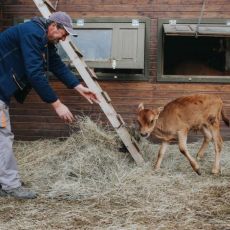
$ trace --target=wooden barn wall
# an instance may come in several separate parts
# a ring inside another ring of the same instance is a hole
[[[151,32],[149,57],[150,61],[150,76],[149,81],[128,82],[102,81],[100,83],[103,89],[107,91],[117,112],[121,114],[126,122],[130,123],[135,119],[136,109],[139,102],[144,102],[151,107],[161,106],[172,99],[180,96],[199,92],[220,94],[224,101],[227,115],[230,117],[230,84],[195,84],[159,83],[156,81],[157,59],[157,23],[158,19],[169,18],[179,18],[186,19],[199,17],[203,0],[105,0],[59,0],[58,6],[57,10],[65,11],[69,13],[72,18],[95,17],[131,17],[135,18],[143,16],[151,19]],[[17,139],[33,139],[45,137],[55,137],[66,136],[69,134],[70,128],[61,121],[58,118],[50,105],[43,103],[33,91],[26,101],[24,105],[19,105],[13,101],[11,105],[12,126]],[[106,122],[107,120],[101,111],[99,106],[89,104],[81,97],[76,93],[57,82],[51,82],[55,90],[56,90],[62,101],[68,105],[74,114],[84,114],[89,115],[94,119]],[[0,9],[0,17],[3,15],[2,28],[0,24],[0,30],[3,30],[12,25],[15,18],[30,18],[40,14],[34,4],[32,0],[3,0]],[[230,0],[208,0],[203,17],[206,18],[229,18],[230,12]],[[222,131],[225,139],[230,138],[230,131],[222,124]],[[57,1],[51,0],[52,4]]]

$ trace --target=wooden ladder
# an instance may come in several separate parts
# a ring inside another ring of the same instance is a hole
[[[69,57],[72,65],[76,68],[78,72],[81,76],[88,88],[92,90],[97,94],[100,101],[99,105],[107,117],[111,124],[115,129],[119,136],[130,153],[137,164],[138,165],[143,165],[144,161],[139,148],[137,144],[135,139],[130,135],[120,114],[117,114],[111,103],[111,100],[107,93],[101,88],[97,81],[97,77],[94,71],[88,67],[83,59],[83,55],[81,53],[75,45],[71,38],[73,36],[68,36],[65,41],[60,41],[60,44],[66,53]],[[40,12],[44,18],[48,18],[50,16],[51,12],[57,10],[53,6],[49,0],[33,0]]]

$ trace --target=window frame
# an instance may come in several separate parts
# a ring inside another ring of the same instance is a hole
[[[163,74],[164,62],[163,64],[164,57],[163,36],[164,38],[163,24],[168,24],[170,19],[159,19],[158,22],[158,32],[157,59],[157,81],[160,82],[182,82],[186,83],[190,82],[195,83],[195,82],[204,83],[229,83],[230,81],[230,76],[208,76],[210,75],[205,76],[185,75],[187,76],[181,75],[165,75]],[[203,19],[201,23],[202,24],[214,24],[212,25],[219,24],[225,24],[230,20],[226,19]],[[175,19],[177,24],[195,24],[197,23],[197,19]]]
[[[78,18],[80,19],[84,19],[84,24],[91,23],[109,23],[107,24],[113,23],[111,24],[118,23],[120,24],[125,23],[132,23],[132,19],[138,19],[140,24],[141,23],[145,23],[144,48],[144,60],[143,74],[133,73],[129,74],[125,73],[118,74],[114,73],[107,73],[109,72],[97,74],[98,78],[98,79],[107,80],[113,80],[120,81],[118,80],[124,81],[135,80],[144,81],[149,80],[149,57],[150,51],[149,53],[150,47],[150,18],[144,17],[121,18],[111,17],[104,17],[102,18],[94,17],[92,18]],[[73,19],[73,26],[74,28],[77,23],[77,19]],[[91,66],[90,65],[90,61],[85,61],[87,65]],[[105,67],[98,67],[101,68],[109,69],[111,68]],[[126,68],[131,70],[135,70],[135,68]],[[101,26],[98,27],[103,29]],[[83,28],[81,27],[76,27],[79,28]],[[100,66],[100,64],[97,65]],[[120,69],[121,70],[125,68]],[[119,75],[118,77],[116,76]]]
[[[139,56],[138,58],[139,58],[136,63],[131,62],[133,61],[128,61],[128,63],[124,63],[124,60],[118,59],[119,53],[121,50],[119,46],[120,36],[119,38],[120,32],[120,30],[125,29],[129,30],[133,28],[130,23],[110,23],[112,22],[106,23],[96,23],[88,22],[86,25],[82,26],[77,26],[74,22],[73,27],[80,30],[110,30],[112,31],[111,44],[111,57],[105,60],[99,61],[101,60],[89,60],[85,59],[85,62],[90,66],[88,67],[97,68],[104,68],[108,69],[112,68],[112,62],[113,58],[118,61],[117,62],[117,68],[126,69],[144,69],[144,59],[142,61]],[[137,31],[139,40],[137,40],[137,45],[139,49],[142,44],[144,44],[144,39],[143,37],[144,23],[140,23],[140,26]],[[144,58],[144,56],[144,50],[141,49],[141,51]],[[137,64],[137,66],[134,65]]]

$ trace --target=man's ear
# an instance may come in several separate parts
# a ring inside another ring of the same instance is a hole
[[[57,23],[53,22],[48,25],[48,29],[52,28],[52,29],[56,27],[57,25]]]
[[[144,109],[144,104],[142,103],[141,102],[138,106],[138,112],[139,112]]]
[[[163,112],[164,108],[165,107],[158,107],[156,110],[157,113],[156,118],[157,120],[159,116],[162,110]]]

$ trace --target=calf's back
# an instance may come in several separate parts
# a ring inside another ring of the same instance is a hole
[[[221,111],[223,103],[220,97],[215,95],[196,94],[191,96],[181,97],[167,104],[164,109],[160,114],[158,119],[158,123],[161,123],[162,128],[168,131],[172,131],[173,133],[183,128],[192,129],[200,129],[202,125],[207,125],[213,123],[216,119],[220,119]]]

